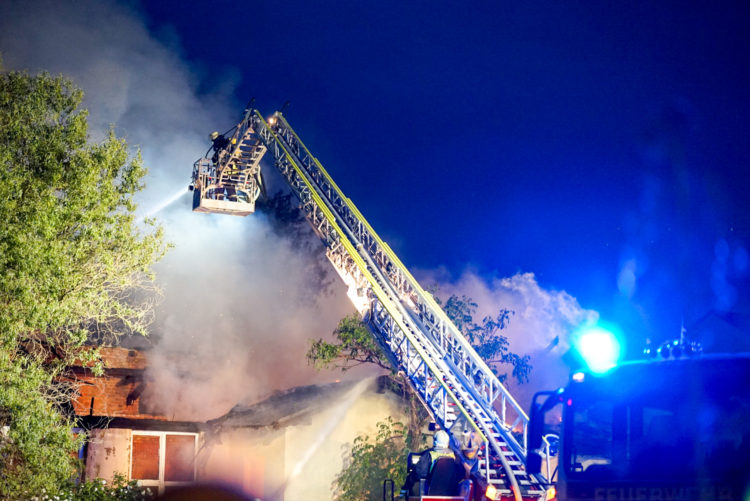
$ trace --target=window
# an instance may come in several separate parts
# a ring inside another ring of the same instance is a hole
[[[172,486],[184,485],[191,483],[195,480],[195,456],[197,449],[198,434],[192,433],[141,431],[133,431],[132,436],[131,472],[130,478],[139,481],[142,486],[149,489],[155,494],[162,494]]]
[[[572,415],[573,419],[572,447],[569,449],[572,454],[570,465],[573,473],[589,472],[593,473],[611,464],[613,455],[613,406],[611,402],[605,401],[595,401],[585,405],[577,405]]]

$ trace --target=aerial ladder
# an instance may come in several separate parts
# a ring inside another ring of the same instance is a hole
[[[527,415],[436,302],[432,295],[423,289],[391,249],[376,233],[349,198],[345,195],[291,127],[281,112],[276,112],[266,120],[257,109],[250,107],[232,133],[227,146],[211,159],[202,158],[195,162],[191,187],[194,191],[193,210],[245,216],[253,212],[255,201],[262,191],[260,159],[269,152],[276,167],[298,199],[304,215],[324,244],[327,257],[347,286],[347,294],[394,368],[404,374],[435,422],[450,434],[455,446],[463,434],[475,432],[484,442],[479,463],[489,499],[536,500],[544,497],[547,480],[541,475],[528,475],[525,470]],[[228,200],[226,193],[242,194]]]

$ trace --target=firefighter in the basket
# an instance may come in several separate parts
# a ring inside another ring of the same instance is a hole
[[[225,135],[221,134],[216,130],[209,135],[212,142],[212,148],[214,152],[212,159],[214,166],[218,168],[217,174],[219,182],[219,185],[215,191],[216,200],[222,200],[225,198],[230,201],[238,201],[236,186],[238,182],[237,176],[242,172],[234,161],[222,167],[218,167],[220,152],[231,144],[235,144],[235,139],[230,140]]]
[[[223,149],[230,144],[230,140],[224,135],[219,133],[218,131],[214,131],[209,136],[212,142],[211,148],[213,149],[214,153],[212,157],[212,162],[217,165],[219,158],[219,152]]]
[[[227,199],[234,202],[238,201],[237,190],[237,184],[240,182],[238,177],[241,172],[241,170],[234,161],[232,161],[222,168],[219,174],[219,178],[226,191]]]

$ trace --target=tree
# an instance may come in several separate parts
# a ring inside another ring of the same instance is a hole
[[[96,351],[91,345],[104,342],[113,343],[122,333],[145,333],[155,298],[150,266],[167,251],[161,231],[152,221],[136,221],[134,195],[143,188],[141,181],[146,172],[139,155],[129,159],[127,144],[112,133],[101,144],[89,144],[86,111],[79,109],[83,93],[68,80],[43,73],[34,77],[22,72],[1,72],[0,77],[0,278],[0,424],[7,427],[0,445],[0,498],[28,498],[44,489],[51,494],[73,475],[76,465],[71,453],[79,443],[73,439],[69,422],[61,411],[70,395],[70,389],[60,383],[64,369],[73,359],[96,360]]]
[[[342,318],[334,332],[336,342],[330,343],[321,339],[313,340],[307,354],[308,363],[313,364],[317,368],[339,369],[343,371],[368,362],[390,371],[385,383],[388,388],[401,396],[408,410],[407,433],[405,437],[407,445],[416,448],[422,443],[421,431],[423,423],[428,416],[417,397],[413,392],[404,374],[396,372],[390,364],[385,354],[358,315],[356,313]]]
[[[386,479],[392,479],[397,490],[405,481],[405,471],[403,467],[406,461],[408,452],[404,439],[406,432],[403,424],[389,418],[377,424],[378,429],[374,437],[363,435],[357,436],[353,442],[348,462],[336,478],[334,496],[339,501],[359,501],[378,500],[382,499],[382,482]]]
[[[444,307],[446,313],[456,326],[469,341],[477,353],[489,366],[501,382],[507,382],[508,372],[500,372],[499,365],[510,365],[512,369],[512,376],[520,383],[527,382],[532,368],[529,355],[519,355],[510,351],[509,342],[506,336],[502,335],[500,331],[506,328],[515,311],[502,308],[498,312],[496,316],[485,316],[480,324],[475,323],[473,318],[477,305],[472,299],[464,295],[460,297],[452,295],[447,301]]]
[[[34,77],[21,73],[3,73],[0,83],[0,218],[3,222],[0,232],[0,302],[3,306],[0,316],[0,330],[6,343],[41,339],[48,344],[78,346],[91,334],[106,335],[128,330],[144,333],[151,304],[135,301],[134,290],[147,289],[151,283],[150,267],[165,251],[160,230],[149,233],[135,221],[133,195],[142,188],[141,179],[146,173],[139,156],[128,162],[127,145],[112,133],[102,144],[88,145],[86,112],[78,110],[83,93],[62,77],[54,78],[44,74]]]
[[[0,496],[4,499],[28,499],[32,493],[37,495],[43,492],[55,493],[72,477],[76,470],[70,454],[82,445],[72,432],[72,423],[61,416],[49,396],[51,386],[51,374],[36,361],[25,357],[17,357],[3,349],[0,353],[0,423],[6,427],[0,435]]]
[[[321,339],[313,340],[307,354],[307,361],[319,369],[328,368],[346,370],[365,363],[371,363],[387,370],[393,370],[382,350],[377,344],[375,339],[356,313],[342,318],[333,333],[336,339],[336,343],[330,343]]]
[[[393,479],[397,488],[404,482],[403,466],[408,452],[422,447],[425,440],[422,431],[428,415],[403,374],[394,371],[382,350],[358,315],[354,314],[342,318],[334,332],[335,342],[331,343],[322,339],[313,340],[307,354],[307,361],[319,369],[336,368],[344,371],[365,363],[371,363],[391,372],[385,379],[388,388],[401,396],[408,416],[407,424],[389,419],[377,424],[378,430],[375,436],[361,435],[355,438],[346,465],[335,481],[335,498],[340,501],[379,500],[381,496],[382,481],[387,478]]]

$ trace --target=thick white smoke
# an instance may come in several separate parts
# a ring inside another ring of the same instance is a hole
[[[533,368],[529,382],[519,386],[508,379],[514,395],[524,407],[528,407],[528,398],[536,391],[543,389],[553,389],[564,384],[570,368],[564,364],[562,357],[570,347],[570,335],[584,322],[597,320],[598,313],[581,307],[576,299],[564,291],[548,290],[540,286],[533,273],[518,273],[508,278],[485,279],[472,270],[466,270],[455,280],[444,270],[420,271],[416,274],[423,284],[437,284],[438,296],[445,299],[454,294],[460,296],[465,295],[473,299],[478,306],[473,320],[478,323],[487,315],[496,316],[500,309],[508,309],[514,312],[507,327],[501,333],[509,338],[511,352],[530,355]]]
[[[89,111],[90,132],[94,140],[102,139],[112,125],[116,126],[117,134],[127,139],[130,145],[140,147],[146,164],[150,169],[144,206],[146,210],[180,185],[188,185],[191,163],[205,151],[208,145],[208,133],[215,128],[225,129],[235,122],[241,110],[233,109],[230,97],[234,89],[228,86],[223,94],[197,95],[198,78],[175,50],[150,35],[138,11],[124,4],[112,1],[57,2],[44,0],[12,1],[0,3],[0,48],[6,69],[46,70],[53,74],[61,73],[73,79],[85,92],[84,105]]]
[[[101,140],[111,125],[133,147],[139,147],[149,170],[139,212],[146,216],[182,189],[186,194],[158,214],[175,247],[155,269],[165,295],[151,333],[155,344],[151,350],[152,382],[142,400],[154,411],[160,411],[176,419],[207,419],[217,417],[241,399],[256,400],[275,390],[341,377],[339,373],[317,372],[306,365],[304,355],[310,339],[329,336],[340,318],[353,311],[330,267],[317,264],[320,254],[296,251],[291,238],[278,236],[262,215],[239,218],[191,213],[187,189],[193,162],[207,151],[211,130],[226,130],[238,120],[242,111],[231,103],[233,88],[229,83],[221,94],[198,95],[198,78],[176,49],[150,35],[137,9],[110,1],[57,2],[40,0],[3,2],[0,6],[0,49],[6,69],[44,70],[72,78],[85,91],[84,106],[89,109],[92,140]],[[323,282],[335,284],[322,290],[319,276],[310,273],[310,268],[326,270]]]
[[[151,354],[152,374],[157,383],[148,400],[155,408],[174,412],[182,418],[213,418],[218,410],[225,411],[241,399],[254,401],[282,388],[341,377],[339,373],[317,372],[304,362],[310,338],[329,336],[339,319],[353,310],[344,294],[344,287],[336,282],[326,291],[321,291],[317,273],[320,269],[311,256],[296,250],[290,240],[275,236],[262,215],[242,219],[225,216],[206,216],[197,229],[194,220],[178,215],[172,219],[173,211],[165,216],[170,229],[180,234],[177,246],[157,269],[165,294],[157,323],[157,343]]]

